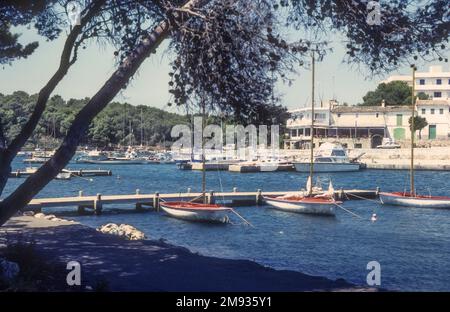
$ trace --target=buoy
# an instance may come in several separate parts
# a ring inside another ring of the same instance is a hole
[[[374,214],[372,214],[371,221],[373,222],[377,221],[377,216],[374,212]]]

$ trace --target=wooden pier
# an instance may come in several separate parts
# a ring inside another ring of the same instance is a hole
[[[65,172],[69,173],[73,176],[87,177],[98,176],[112,176],[112,172],[111,170],[91,169],[81,169],[77,170],[67,169],[63,169],[62,172]],[[16,178],[27,177],[35,173],[38,170],[34,171],[18,170],[10,173],[10,177],[12,178]]]
[[[32,200],[24,210],[40,211],[44,208],[52,208],[73,207],[77,208],[79,213],[83,213],[87,209],[92,209],[97,214],[101,214],[104,205],[113,204],[119,205],[126,204],[133,204],[137,210],[141,210],[146,206],[158,210],[160,201],[200,200],[201,193],[191,193],[193,192],[164,194],[157,193],[149,194],[142,194],[137,189],[135,194],[123,195],[105,195],[99,194],[92,196],[86,196],[80,191],[79,196],[71,197],[47,198],[37,198]],[[259,190],[251,192],[238,192],[236,187],[233,192],[214,193],[213,191],[207,192],[206,196],[208,203],[220,202],[232,206],[244,206],[259,205],[263,204],[263,196],[278,196],[295,193],[298,191],[264,191]],[[378,196],[378,190],[340,190],[335,192],[336,198],[342,200],[350,199],[375,198]]]

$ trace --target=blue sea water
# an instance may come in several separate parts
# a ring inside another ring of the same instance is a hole
[[[130,224],[145,232],[152,239],[164,239],[171,243],[186,247],[193,251],[206,255],[238,259],[249,259],[274,268],[296,270],[306,273],[335,279],[340,278],[362,285],[366,285],[367,263],[374,260],[381,264],[381,287],[393,290],[415,290],[450,291],[450,210],[405,208],[381,205],[367,200],[354,200],[343,203],[346,208],[364,217],[359,219],[338,208],[336,218],[311,216],[277,211],[266,206],[238,207],[237,211],[255,226],[231,225],[222,226],[192,223],[170,218],[160,213],[115,213],[113,208],[100,216],[79,216],[73,213],[74,209],[65,208],[64,218],[73,219],[89,226],[95,227],[109,222]],[[90,168],[113,169],[113,177],[94,177],[92,182],[79,178],[68,181],[52,181],[37,197],[76,196],[81,189],[86,194],[129,194],[140,188],[141,193],[185,192],[189,186],[194,191],[200,191],[202,173],[178,170],[175,165],[139,165],[103,166],[95,165]],[[242,191],[269,190],[295,190],[305,185],[306,175],[298,172],[254,173],[243,174],[224,172],[207,172],[207,189],[229,191],[236,187]],[[366,170],[359,172],[320,175],[324,180],[331,178],[336,189],[342,188],[375,189],[378,185],[383,190],[404,190],[408,185],[408,171]],[[430,191],[435,195],[450,195],[450,172],[418,171],[416,175],[416,185],[418,190],[426,194]],[[24,179],[9,179],[5,194],[14,189]],[[378,221],[374,223],[369,221],[371,213],[377,213]],[[24,168],[19,159],[14,162],[14,168]],[[89,167],[85,165],[70,164],[69,168]]]

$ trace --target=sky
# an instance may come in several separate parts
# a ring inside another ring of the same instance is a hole
[[[13,62],[11,66],[7,65],[0,69],[0,93],[9,94],[19,89],[31,94],[39,92],[57,68],[63,45],[68,34],[64,33],[57,40],[48,42],[33,31],[25,28],[18,28],[22,42],[39,41],[39,47],[30,57]],[[350,106],[362,102],[362,97],[369,91],[375,89],[379,82],[390,75],[370,77],[364,67],[358,68],[351,67],[343,62],[345,54],[344,47],[340,42],[332,42],[333,51],[326,56],[323,61],[316,64],[316,101],[327,101],[335,96],[342,103],[347,102]],[[113,47],[91,43],[85,50],[81,50],[78,60],[75,65],[71,67],[67,76],[60,83],[53,94],[58,94],[67,100],[71,98],[92,97],[113,72],[115,68],[114,51]],[[158,50],[157,54],[152,54],[144,63],[128,88],[116,97],[115,101],[126,102],[135,105],[147,105],[175,112],[184,113],[180,108],[173,108],[166,106],[170,98],[168,91],[170,61],[173,55],[167,50],[167,41]],[[276,88],[276,93],[282,96],[281,104],[292,110],[310,104],[311,82],[311,72],[307,69],[299,67],[297,73],[289,75],[294,80],[291,86],[279,83]],[[407,74],[411,71],[408,66],[389,74]],[[431,63],[419,65],[419,71],[427,71]]]

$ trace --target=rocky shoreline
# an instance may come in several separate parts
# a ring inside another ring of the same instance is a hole
[[[133,229],[122,225],[122,231],[128,235],[105,235],[99,231],[71,221],[61,220],[52,220],[30,216],[13,217],[6,225],[0,228],[0,237],[7,238],[9,243],[16,241],[34,241],[37,250],[47,259],[55,261],[56,271],[66,270],[67,262],[76,261],[81,265],[81,286],[74,288],[68,286],[59,290],[70,291],[83,291],[95,289],[95,285],[103,283],[108,291],[370,291],[370,289],[355,286],[341,279],[335,281],[322,277],[312,276],[293,271],[272,269],[248,260],[234,260],[203,256],[192,252],[185,248],[171,245],[163,241],[147,240],[130,240]],[[107,225],[108,232],[120,231],[121,225]],[[122,236],[129,236],[126,240]]]

